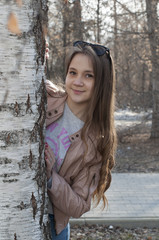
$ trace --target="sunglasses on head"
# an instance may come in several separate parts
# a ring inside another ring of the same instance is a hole
[[[109,56],[110,56],[110,52],[109,48],[106,47],[101,45],[89,43],[84,41],[77,41],[73,43],[73,46],[77,46],[77,47],[79,46],[83,48],[86,46],[90,46],[95,52],[98,56],[101,56],[105,54],[105,53]]]

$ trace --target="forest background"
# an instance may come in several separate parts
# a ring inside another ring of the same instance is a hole
[[[47,78],[57,82],[64,82],[65,74],[65,70],[64,65],[67,46],[71,45],[73,41],[80,40],[91,42],[97,42],[105,46],[109,47],[115,63],[116,79],[116,123],[118,135],[118,141],[117,162],[115,171],[124,172],[138,172],[159,171],[159,152],[158,148],[159,142],[159,50],[159,26],[158,22],[159,14],[159,5],[158,0],[135,0],[131,1],[125,0],[112,0],[108,1],[102,0],[74,0],[66,1],[60,0],[58,1],[50,1],[49,14],[49,24],[48,39],[50,52],[49,55]]]

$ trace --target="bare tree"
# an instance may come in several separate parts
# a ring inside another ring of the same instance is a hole
[[[159,138],[159,38],[158,21],[157,10],[158,0],[150,0],[152,1],[146,0],[147,22],[148,20],[148,33],[150,45],[151,53],[152,74],[152,82],[153,102],[153,111],[152,120],[151,137],[154,138]]]
[[[117,11],[117,5],[116,0],[114,0],[114,50],[113,48],[114,52],[114,57],[115,63],[117,63],[118,57],[117,40],[118,42],[117,27],[118,22]],[[115,64],[116,81],[116,84],[118,84],[118,70]]]
[[[101,38],[100,40],[101,37],[100,34],[101,36],[101,26],[100,11],[100,0],[98,0],[97,3],[97,42],[100,43],[101,42]]]
[[[81,9],[81,1],[79,0],[75,0],[73,4],[72,12],[73,16],[73,30],[72,28],[73,33],[73,37],[74,41],[77,40],[83,40],[83,26],[82,22]]]
[[[11,239],[18,240],[31,240],[49,239],[47,225],[46,200],[45,185],[46,187],[45,167],[43,155],[44,147],[45,106],[46,99],[45,94],[44,58],[45,48],[45,39],[44,32],[46,32],[47,16],[47,0],[21,0],[11,1],[1,0],[0,4],[1,24],[0,33],[1,37],[0,46],[0,206],[1,213],[0,216],[0,239],[7,240]]]
[[[83,39],[83,26],[81,12],[82,11],[81,6],[81,2],[80,0],[76,0],[68,1],[59,0],[51,3],[51,4],[54,8],[53,12],[51,7],[50,6],[49,19],[50,25],[49,32],[49,36],[50,54],[48,71],[50,76],[48,77],[51,79],[55,79],[53,80],[57,82],[60,81],[64,81],[65,73],[65,63],[66,47],[71,45],[73,41],[77,40],[78,39]]]

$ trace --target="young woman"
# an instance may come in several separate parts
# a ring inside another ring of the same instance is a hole
[[[81,41],[77,41],[69,51],[66,58],[66,77],[65,86],[66,90],[63,90],[48,80],[46,85],[48,101],[46,122],[47,126],[46,133],[46,146],[45,155],[48,183],[49,207],[49,214],[51,229],[52,239],[69,239],[70,230],[69,223],[69,217],[78,218],[84,213],[90,210],[92,197],[97,200],[97,205],[102,198],[105,206],[106,200],[104,193],[109,188],[111,180],[111,170],[114,165],[114,157],[116,145],[116,135],[114,125],[114,97],[115,85],[113,61],[108,48],[97,44],[93,44]]]

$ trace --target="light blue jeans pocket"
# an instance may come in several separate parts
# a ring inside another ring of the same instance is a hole
[[[66,227],[61,233],[57,235],[55,230],[55,226],[54,215],[50,214],[49,213],[50,226],[51,230],[51,234],[52,240],[69,240],[70,238],[70,224],[68,223]]]

